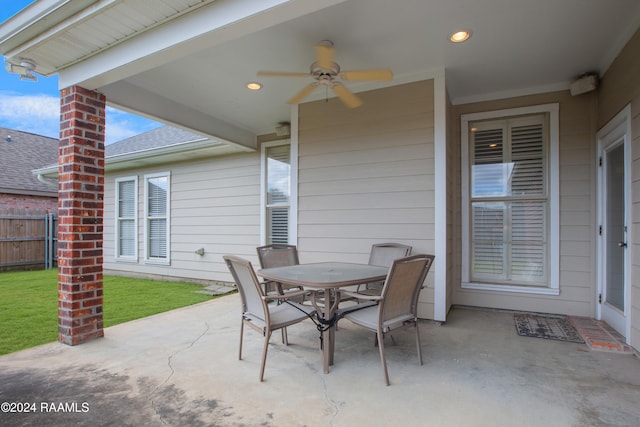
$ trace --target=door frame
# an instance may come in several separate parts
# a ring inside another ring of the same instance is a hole
[[[601,227],[605,219],[605,213],[606,207],[604,203],[606,192],[604,168],[601,167],[604,151],[616,141],[623,139],[624,149],[624,165],[625,169],[624,178],[625,213],[626,233],[628,246],[624,253],[624,324],[621,332],[627,343],[629,343],[631,327],[630,305],[631,275],[631,251],[632,245],[629,244],[632,237],[632,203],[631,182],[632,162],[630,137],[631,133],[631,109],[629,104],[596,133],[597,149],[597,162],[596,166],[597,174],[597,228]],[[597,319],[601,320],[603,316],[602,309],[601,296],[605,290],[606,259],[605,254],[606,243],[603,234],[597,232],[596,261],[596,291],[595,299]]]

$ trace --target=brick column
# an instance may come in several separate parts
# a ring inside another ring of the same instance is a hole
[[[58,172],[59,176],[58,207],[59,220],[58,231],[58,260],[59,276],[58,297],[59,341],[69,345],[74,345],[103,336],[103,225],[105,98],[102,94],[77,86],[61,89],[61,115]]]

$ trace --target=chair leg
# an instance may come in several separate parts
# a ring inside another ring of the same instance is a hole
[[[239,360],[242,360],[242,353],[243,335],[244,323],[244,319],[241,320],[240,334],[239,353]]]
[[[422,354],[421,347],[419,331],[417,319],[414,322],[416,337],[417,351],[418,353],[419,363],[421,367],[423,364]]]
[[[386,384],[388,387],[390,384],[386,361],[384,349],[384,337],[381,331],[378,331],[377,336],[376,334],[380,353],[381,361]]]
[[[287,345],[287,346],[289,345],[288,340],[287,330],[285,326],[284,328],[281,329],[282,336],[282,340],[283,344]]]
[[[261,382],[263,381],[264,373],[266,362],[268,347],[269,342],[271,334],[271,331],[267,331],[265,334],[265,338],[263,351],[261,365],[260,373],[260,377],[259,378]]]

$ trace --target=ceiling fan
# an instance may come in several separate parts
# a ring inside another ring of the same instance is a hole
[[[340,67],[334,60],[334,49],[332,41],[324,40],[315,46],[316,61],[311,64],[309,73],[295,72],[261,71],[257,72],[259,76],[277,77],[311,77],[316,80],[304,88],[288,101],[288,103],[294,105],[299,103],[313,92],[317,87],[322,86],[333,91],[348,108],[355,108],[362,105],[362,100],[350,91],[341,81],[391,81],[393,77],[392,71],[385,69],[380,69],[341,71]]]

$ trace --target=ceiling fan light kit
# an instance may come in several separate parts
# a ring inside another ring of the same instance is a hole
[[[333,60],[335,52],[332,41],[324,40],[315,46],[315,51],[316,61],[311,64],[309,73],[270,71],[259,71],[258,76],[275,77],[312,77],[315,81],[305,87],[287,102],[293,105],[300,103],[308,96],[319,86],[323,86],[328,89],[331,89],[346,106],[350,108],[356,108],[362,105],[362,101],[343,84],[342,81],[390,81],[394,78],[391,70],[381,69],[341,71],[340,66]]]

